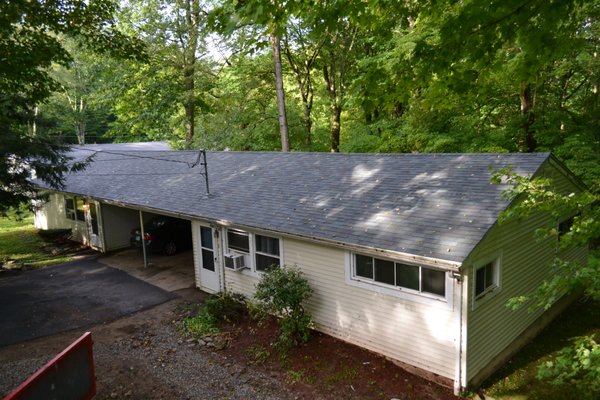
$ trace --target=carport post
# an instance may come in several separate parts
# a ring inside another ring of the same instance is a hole
[[[141,239],[142,249],[143,254],[144,268],[148,268],[147,256],[145,244],[145,236],[144,227],[143,214],[141,210],[139,210],[140,224]]]

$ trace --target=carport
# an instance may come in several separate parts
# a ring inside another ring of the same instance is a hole
[[[186,287],[193,286],[195,280],[193,250],[183,250],[172,256],[167,256],[163,254],[147,251],[144,245],[141,250],[131,248],[130,242],[132,231],[141,227],[141,236],[144,237],[144,226],[156,218],[162,216],[167,216],[173,218],[179,218],[176,216],[130,208],[124,206],[101,202],[101,210],[105,249],[111,253],[99,260],[103,263],[126,271],[132,275],[147,280],[151,277],[156,275],[156,277],[148,282],[161,286],[160,282],[170,280],[165,272],[169,270],[172,276],[189,277],[189,283]],[[166,286],[165,290],[170,290],[174,287],[183,288],[181,283],[164,283]]]

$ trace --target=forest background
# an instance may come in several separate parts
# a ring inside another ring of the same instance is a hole
[[[50,97],[37,104],[30,124],[38,135],[58,137],[65,143],[88,143],[166,140],[176,148],[191,148],[281,151],[286,140],[291,151],[398,152],[485,152],[552,151],[589,185],[595,186],[600,176],[599,70],[598,55],[600,7],[597,1],[381,1],[279,1],[127,0],[114,9],[116,29],[143,42],[144,57],[117,57],[80,46],[78,36],[59,35],[59,40],[72,57],[66,65],[52,64],[51,76],[60,84]],[[277,64],[281,70],[281,86],[277,81]]]

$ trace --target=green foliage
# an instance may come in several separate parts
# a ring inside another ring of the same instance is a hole
[[[29,212],[20,209],[18,214],[14,210],[10,212],[8,216],[0,216],[0,260],[0,265],[10,263],[14,263],[18,266],[33,267],[41,267],[71,261],[72,257],[68,255],[52,255],[43,250],[44,243],[39,235],[37,230],[33,227],[33,215]]]
[[[214,297],[211,297],[204,302],[204,308],[206,312],[219,322],[235,322],[241,320],[247,313],[246,301],[243,296],[235,293],[226,292]]]
[[[30,169],[35,169],[37,177],[56,188],[60,188],[63,180],[63,174],[71,169],[70,160],[60,153],[66,148],[56,141],[37,132],[35,122],[36,108],[60,88],[60,84],[51,74],[53,64],[68,67],[74,59],[62,41],[61,37],[74,37],[91,50],[117,56],[140,57],[142,53],[141,41],[123,35],[117,28],[114,17],[117,7],[116,1],[100,0],[86,2],[74,0],[38,1],[17,0],[0,3],[0,54],[5,55],[0,66],[0,130],[2,137],[0,144],[0,214],[5,214],[9,208],[15,208],[35,195],[34,188],[29,179]]]
[[[587,394],[586,398],[592,399],[596,399],[600,393],[600,346],[594,336],[582,336],[574,339],[572,345],[561,349],[553,360],[543,363],[538,370],[538,379],[549,379],[554,385],[573,384],[587,388]]]
[[[218,325],[218,321],[216,317],[208,312],[206,308],[202,308],[199,313],[195,316],[186,318],[183,322],[183,326],[186,332],[195,338],[201,338],[207,335],[214,334],[219,332]]]
[[[513,308],[518,308],[529,302],[530,311],[549,308],[564,295],[580,290],[593,299],[600,300],[600,258],[593,252],[585,264],[561,258],[571,249],[579,247],[587,247],[590,241],[597,240],[600,236],[600,209],[597,205],[597,195],[587,190],[582,189],[577,193],[563,193],[556,190],[552,179],[543,177],[532,178],[520,176],[508,169],[493,172],[492,182],[499,184],[505,184],[509,186],[504,192],[505,197],[513,202],[503,213],[500,222],[542,213],[550,216],[550,225],[540,229],[538,233],[543,240],[555,240],[560,249],[551,266],[551,275],[532,293],[528,293],[511,299],[507,305]],[[548,361],[539,368],[539,378],[552,378],[554,383],[561,384],[567,381],[584,387],[592,382],[598,382],[600,376],[598,344],[590,337],[576,339],[574,345],[561,350],[554,361]],[[558,223],[572,216],[574,220],[566,232],[558,232]]]
[[[252,363],[259,365],[263,364],[268,360],[271,355],[270,351],[260,345],[251,345],[246,349],[246,353],[252,358]]]
[[[208,298],[202,305],[199,311],[195,316],[186,318],[183,322],[184,330],[194,337],[200,338],[206,335],[214,334],[219,332],[219,323],[227,322],[229,323],[238,321],[244,317],[247,313],[245,298],[241,295],[230,293],[222,293],[222,294]]]
[[[291,347],[307,342],[310,335],[311,318],[304,310],[303,303],[308,300],[312,292],[307,280],[299,269],[283,267],[273,268],[261,276],[260,282],[256,286],[255,298],[266,312],[279,316],[279,332],[278,345],[284,354]]]

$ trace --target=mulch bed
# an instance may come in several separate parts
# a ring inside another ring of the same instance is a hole
[[[282,358],[275,347],[278,329],[276,321],[273,317],[263,324],[247,317],[234,324],[228,324],[222,327],[223,333],[229,337],[229,346],[221,352],[248,368],[260,368],[285,381],[299,398],[392,399],[456,399],[451,389],[429,381],[413,374],[377,354],[318,332],[313,332],[309,342],[290,351],[286,358]]]

